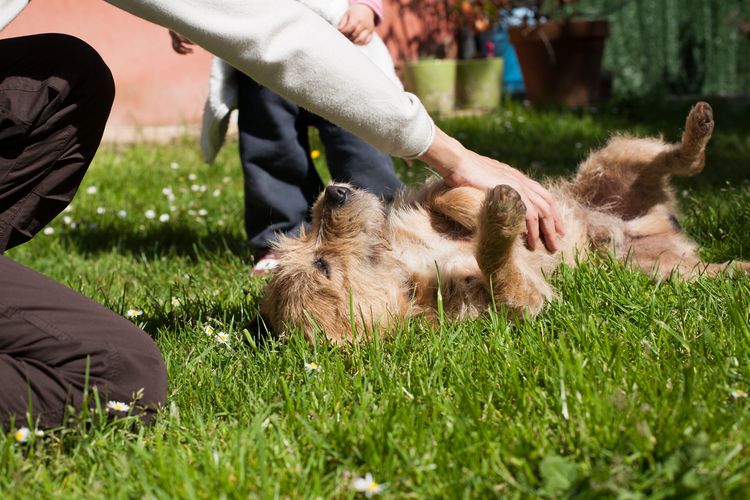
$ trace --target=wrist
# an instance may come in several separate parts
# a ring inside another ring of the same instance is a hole
[[[451,184],[457,183],[460,184],[461,170],[461,165],[465,155],[466,149],[459,141],[442,131],[439,127],[435,126],[435,136],[431,145],[418,159],[426,163],[447,181]]]

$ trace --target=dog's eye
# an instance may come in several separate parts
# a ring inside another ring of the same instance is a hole
[[[321,258],[317,258],[313,263],[316,269],[317,269],[322,273],[328,278],[330,278],[330,268],[327,262]]]

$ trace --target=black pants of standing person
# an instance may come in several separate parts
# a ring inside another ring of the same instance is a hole
[[[85,386],[96,387],[103,405],[110,400],[130,402],[133,394],[143,389],[143,397],[137,404],[146,407],[144,416],[148,418],[158,406],[165,402],[167,381],[164,361],[154,342],[132,323],[64,286],[0,255],[0,427],[8,429],[12,420],[17,426],[26,425],[27,419],[44,427],[61,425],[67,404],[81,408]],[[0,40],[0,253],[30,239],[70,203],[98,147],[114,96],[114,82],[108,68],[92,48],[76,38],[57,34],[46,34]]]
[[[317,128],[326,153],[327,161],[332,180],[351,183],[389,200],[402,185],[395,173],[390,156],[377,150],[356,136],[318,116],[303,109],[243,74],[239,78],[238,121],[241,162],[244,171],[245,201],[245,225],[250,244],[257,254],[264,254],[277,233],[294,234],[309,217],[309,209],[324,186],[311,160],[307,128],[312,126]]]

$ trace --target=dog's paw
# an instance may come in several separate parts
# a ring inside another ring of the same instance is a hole
[[[498,185],[488,191],[485,200],[485,209],[484,211],[487,223],[500,231],[505,236],[514,236],[522,231],[525,227],[525,220],[526,208],[518,192],[509,186],[505,185]]]
[[[699,139],[707,140],[711,135],[714,129],[714,121],[712,108],[707,102],[698,102],[691,110],[688,116],[686,126],[686,131],[691,134],[694,139],[701,140]]]

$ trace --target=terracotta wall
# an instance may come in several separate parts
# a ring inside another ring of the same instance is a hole
[[[46,32],[61,32],[78,36],[96,48],[111,68],[116,82],[117,94],[108,128],[120,126],[152,126],[189,124],[199,122],[206,91],[210,55],[197,47],[193,55],[179,56],[172,51],[168,35],[165,29],[139,19],[100,0],[38,0],[33,2],[0,34],[0,38]],[[420,52],[438,50],[450,34],[445,21],[445,0],[385,0],[385,22],[379,29],[398,64],[407,59],[417,57]]]

